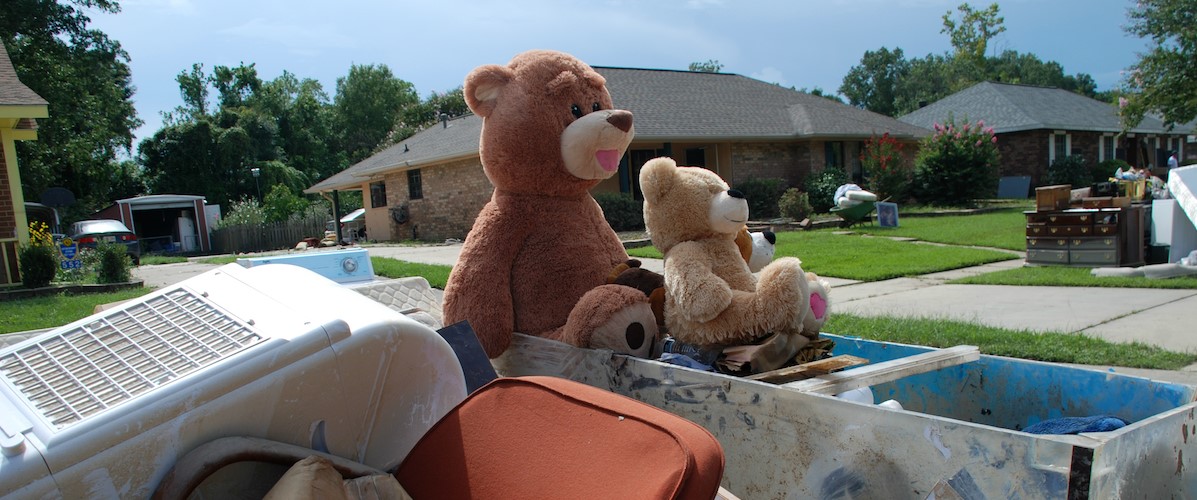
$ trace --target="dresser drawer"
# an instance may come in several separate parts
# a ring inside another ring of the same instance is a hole
[[[1094,215],[1091,213],[1052,213],[1045,218],[1048,225],[1070,225],[1074,226],[1083,225],[1092,225],[1094,222]]]
[[[1115,237],[1092,237],[1090,238],[1071,238],[1069,244],[1070,249],[1077,250],[1115,250],[1118,246],[1119,240]]]
[[[1093,234],[1097,236],[1118,236],[1118,226],[1115,224],[1096,224],[1093,229]]]
[[[1066,265],[1070,263],[1069,258],[1069,252],[1066,250],[1050,250],[1028,249],[1026,261],[1029,263],[1046,264]]]
[[[1115,266],[1119,264],[1119,252],[1115,249],[1107,250],[1073,250],[1069,252],[1069,259],[1071,264],[1080,264],[1100,266],[1104,265]]]
[[[1069,239],[1064,237],[1054,238],[1039,238],[1027,237],[1027,249],[1062,250],[1068,250]]]

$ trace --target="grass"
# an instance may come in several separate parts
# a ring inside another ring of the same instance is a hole
[[[977,246],[1022,251],[1026,248],[1025,230],[1027,217],[1023,213],[1024,207],[1016,207],[963,217],[948,216],[936,217],[918,217],[900,218],[900,228],[885,228],[878,226],[854,226],[851,231],[879,236],[908,237],[929,242],[967,246]]]
[[[1153,279],[1142,277],[1092,277],[1090,268],[1083,268],[1051,266],[1017,268],[948,281],[952,284],[974,284],[997,285],[1097,287],[1126,288],[1189,289],[1197,289],[1197,276],[1186,276],[1163,279]]]
[[[149,288],[138,288],[98,294],[56,295],[0,302],[0,333],[8,333],[62,326],[92,314],[95,306],[139,297],[153,291]]]
[[[227,255],[223,256],[219,256],[201,259],[198,259],[198,262],[206,264],[222,265],[236,262],[239,257],[232,255]]]
[[[143,255],[140,260],[140,265],[157,265],[187,262],[189,260],[185,257],[177,256],[153,255]]]
[[[899,277],[925,274],[1017,258],[1011,254],[999,251],[959,247],[952,247],[897,241],[886,238],[865,237],[858,234],[838,234],[832,230],[777,232],[776,257],[791,256],[801,258],[804,269],[822,276],[867,281],[876,281]],[[662,258],[656,247],[642,247],[629,250],[630,255],[647,258]]]
[[[1176,370],[1197,362],[1197,353],[1179,353],[1141,343],[1113,343],[1097,338],[1076,333],[1036,332],[998,328],[957,321],[925,318],[870,317],[833,313],[822,330],[831,333],[840,333],[863,338],[934,347],[948,347],[958,345],[975,345],[985,354],[1051,362],[1104,366],[1103,365],[1153,369]]]
[[[428,280],[432,287],[441,289],[445,288],[451,268],[450,266],[415,263],[384,257],[371,257],[371,263],[375,274],[389,278],[397,278],[413,276],[421,276]]]

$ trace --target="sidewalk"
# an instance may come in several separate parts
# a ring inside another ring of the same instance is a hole
[[[1082,333],[1119,343],[1136,341],[1180,352],[1197,352],[1197,290],[961,285],[946,284],[947,280],[1023,266],[1023,259],[1016,258],[1007,261],[914,277],[867,282],[830,278],[832,311],[857,315],[942,318],[1019,330]],[[366,245],[370,255],[431,264],[454,265],[461,250],[461,244],[412,246],[392,245]],[[206,271],[217,266],[190,263],[138,267],[133,272],[149,286],[163,286]],[[1197,385],[1197,364],[1179,372],[1147,371],[1119,368],[1115,371]],[[663,260],[641,259],[644,268],[659,272],[663,269]]]

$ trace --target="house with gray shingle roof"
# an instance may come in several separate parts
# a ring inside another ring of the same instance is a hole
[[[802,187],[807,176],[827,168],[839,168],[860,176],[859,156],[865,140],[887,133],[903,142],[914,143],[931,133],[929,129],[809,94],[733,74],[606,67],[593,67],[606,79],[615,107],[633,112],[637,133],[615,176],[600,183],[594,190],[631,193],[639,199],[638,168],[653,157],[670,156],[683,165],[706,167],[734,185],[747,179],[778,178],[791,187]],[[482,119],[469,115],[440,122],[308,188],[308,193],[362,190],[368,234],[382,240],[463,238],[493,190],[481,167],[478,150]]]
[[[6,285],[20,282],[17,252],[19,246],[29,242],[28,223],[20,179],[19,169],[16,161],[15,142],[19,140],[35,140],[37,136],[37,124],[35,119],[48,117],[48,102],[20,81],[4,45],[0,42],[0,171],[6,175],[0,175],[0,285]]]
[[[930,128],[954,119],[956,123],[984,121],[985,126],[994,128],[1002,161],[1001,176],[1032,176],[1033,185],[1041,185],[1049,165],[1058,158],[1070,155],[1081,155],[1090,166],[1111,159],[1122,159],[1134,166],[1157,169],[1166,166],[1166,151],[1176,151],[1179,157],[1184,158],[1187,134],[1192,134],[1191,127],[1180,126],[1170,131],[1158,118],[1146,116],[1136,128],[1123,132],[1117,106],[1061,89],[1037,86],[983,82],[951,95],[899,118],[902,122]],[[1188,155],[1197,155],[1197,149],[1188,144]]]

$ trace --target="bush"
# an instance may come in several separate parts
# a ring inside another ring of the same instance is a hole
[[[94,251],[97,258],[95,270],[98,283],[104,284],[111,283],[123,283],[131,281],[130,266],[129,258],[126,253],[126,247],[120,244],[106,243],[100,243]]]
[[[912,173],[902,154],[905,145],[885,133],[881,138],[874,137],[865,142],[863,151],[860,157],[865,174],[867,189],[877,195],[878,199],[890,199],[896,202],[906,201]]]
[[[1070,185],[1074,188],[1082,188],[1091,186],[1093,173],[1085,163],[1084,159],[1078,155],[1071,155],[1062,158],[1058,158],[1049,165],[1045,177],[1046,185],[1058,185],[1065,184]]]
[[[835,206],[834,195],[839,186],[851,182],[848,174],[843,170],[835,168],[830,168],[808,177],[806,181],[806,190],[809,202],[816,213],[825,213]]]
[[[56,276],[59,266],[59,252],[49,231],[48,225],[41,222],[31,222],[29,225],[30,243],[21,246],[18,251],[19,268],[24,286],[30,288],[38,288],[48,286]]]
[[[609,225],[616,231],[641,231],[645,229],[642,202],[635,200],[630,193],[599,192],[593,195],[602,210],[605,218]]]
[[[56,275],[59,266],[58,251],[52,246],[39,244],[22,245],[18,252],[18,256],[20,263],[20,271],[25,288],[38,288],[48,286]]]
[[[790,218],[796,221],[800,221],[807,218],[813,213],[813,209],[809,201],[807,193],[803,192],[796,188],[790,188],[783,193],[778,203],[780,213],[784,217]]]
[[[749,217],[757,220],[773,218],[779,216],[778,202],[786,187],[784,179],[770,178],[763,179],[749,179],[732,187],[744,194],[749,206]]]
[[[913,194],[921,204],[947,206],[968,206],[978,199],[992,196],[996,192],[1000,160],[993,129],[984,127],[983,121],[976,124],[967,123],[959,127],[950,119],[946,125],[934,124],[934,134],[924,139],[917,157],[912,184]]]

